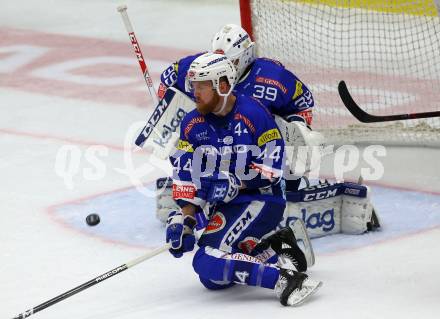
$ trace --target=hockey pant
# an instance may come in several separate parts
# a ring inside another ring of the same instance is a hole
[[[264,263],[250,255],[252,249],[262,237],[275,229],[283,216],[285,205],[275,203],[259,201],[253,201],[249,203],[218,205],[214,211],[204,232],[198,241],[199,249],[194,256],[193,263],[194,270],[198,274],[203,285],[209,289],[222,289],[230,287],[236,283],[273,289],[278,279],[279,271],[275,266]]]

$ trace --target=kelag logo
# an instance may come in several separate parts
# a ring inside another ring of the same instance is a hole
[[[163,129],[162,134],[159,139],[154,139],[153,141],[158,145],[164,148],[166,147],[166,143],[168,142],[171,137],[172,133],[176,132],[179,128],[182,121],[187,112],[181,108],[179,108],[176,113],[176,114],[167,124],[163,125]]]
[[[301,218],[305,224],[306,228],[311,229],[321,228],[325,232],[329,232],[333,230],[335,226],[334,212],[334,208],[322,212],[308,213],[306,209],[302,207],[301,212]],[[287,218],[286,225],[290,225],[294,221],[300,217],[294,217],[292,216]]]

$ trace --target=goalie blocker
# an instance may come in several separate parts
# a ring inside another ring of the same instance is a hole
[[[338,233],[355,234],[361,234],[380,227],[380,223],[376,212],[370,200],[370,189],[368,186],[351,183],[332,183],[325,182],[311,187],[305,188],[295,192],[286,192],[287,203],[283,219],[279,226],[281,228],[292,225],[297,219],[301,219],[304,223],[310,237],[315,238]],[[179,209],[172,198],[172,182],[171,178],[162,178],[157,180],[157,206],[156,215],[158,219],[165,223],[170,210]]]
[[[175,146],[179,138],[179,132],[181,121],[187,113],[194,109],[195,105],[193,101],[177,89],[171,87],[167,89],[166,93],[150,116],[146,124],[135,141],[135,144],[140,147],[144,147],[153,151],[153,154],[162,159],[168,159],[168,156],[175,151]]]

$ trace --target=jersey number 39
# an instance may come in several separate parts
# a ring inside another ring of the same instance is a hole
[[[273,87],[268,87],[261,85],[254,85],[254,91],[253,96],[258,99],[265,99],[271,101],[275,101],[277,96],[277,89]]]

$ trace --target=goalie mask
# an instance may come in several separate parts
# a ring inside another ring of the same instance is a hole
[[[212,51],[224,54],[233,62],[237,70],[237,77],[239,78],[243,73],[248,65],[252,63],[255,59],[254,50],[255,43],[251,41],[250,37],[246,31],[238,25],[232,24],[227,24],[215,35],[212,41]]]
[[[192,90],[192,82],[201,81],[212,81],[213,87],[219,95],[224,97],[229,95],[232,91],[236,82],[237,77],[237,73],[235,68],[231,61],[223,54],[205,53],[194,60],[189,67],[185,81],[186,91]],[[226,77],[229,83],[230,87],[229,91],[226,93],[221,93],[219,85],[222,77]]]

